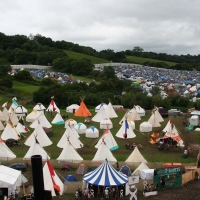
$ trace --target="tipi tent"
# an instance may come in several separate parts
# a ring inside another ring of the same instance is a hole
[[[95,107],[95,112],[99,112],[102,107],[106,109],[107,109],[107,105],[108,106],[106,103],[103,103],[99,104],[99,105]]]
[[[74,112],[74,116],[87,117],[93,116],[92,115],[86,106],[84,102],[84,98],[80,99],[82,100],[79,107],[75,113]]]
[[[26,108],[21,105],[18,105],[15,110],[15,114],[18,116],[26,116],[28,112]]]
[[[44,185],[44,189],[47,190],[51,191],[52,196],[56,196],[55,189],[60,194],[58,195],[62,195],[64,190],[64,185],[63,183],[58,176],[52,166],[49,161],[46,161],[46,162],[43,168],[43,173]]]
[[[130,164],[137,162],[143,162],[147,163],[147,162],[144,158],[136,146],[135,149],[133,151],[126,160],[125,163]]]
[[[101,107],[101,108],[91,120],[95,122],[100,122],[105,119],[107,119],[105,118],[109,119],[108,114],[106,111],[106,108],[105,107]]]
[[[78,148],[82,148],[83,146],[83,144],[74,133],[72,128],[68,126],[65,131],[63,135],[59,141],[57,145],[60,148],[64,148],[66,146],[66,142],[69,140],[71,144],[73,147],[73,148],[77,149]]]
[[[142,162],[133,172],[131,175],[135,176],[133,175],[139,175],[140,179],[141,178],[141,174],[142,170],[149,169],[149,167],[145,164],[147,163]]]
[[[176,141],[180,146],[184,146],[183,143],[183,141],[180,136],[177,129],[176,129],[175,125],[174,125],[172,120],[169,120],[166,126],[163,130],[165,132],[166,132],[163,138],[165,139],[166,138],[170,138]]]
[[[41,114],[42,113],[36,110],[34,110],[26,116],[26,121],[29,122],[33,122],[37,119],[38,119]]]
[[[53,143],[52,142],[47,135],[41,125],[42,124],[38,124],[38,125],[31,135],[28,137],[24,144],[28,146],[31,146],[32,144],[35,140],[36,138],[37,140],[42,147],[49,146]]]
[[[126,138],[124,139],[128,138],[132,138],[136,137],[136,136],[132,129],[129,125],[127,119],[126,119],[120,128],[116,135],[116,137],[122,138]]]
[[[83,176],[83,180],[87,183],[97,186],[102,186],[106,187],[115,186],[119,186],[127,183],[128,182],[128,178],[126,175],[119,172],[114,169],[110,164],[107,159],[105,159],[103,164],[102,164],[97,168],[93,171],[88,173]]]
[[[62,161],[76,163],[82,162],[83,160],[83,159],[77,152],[71,144],[70,140],[68,139],[69,140],[65,142],[65,146],[62,151],[58,158],[55,160]]]
[[[31,157],[34,155],[41,155],[43,161],[49,160],[50,158],[47,153],[38,142],[36,139],[32,142],[32,143],[29,149],[23,159],[24,160],[31,160]]]
[[[17,140],[19,140],[21,136],[20,134],[12,123],[12,122],[8,120],[7,124],[5,128],[2,133],[1,138],[6,141],[8,139],[12,139],[10,138]]]
[[[46,111],[46,107],[41,103],[37,103],[33,108],[33,110],[35,110],[39,111],[43,113]]]
[[[76,125],[77,123],[77,121],[73,119],[67,119],[65,122],[65,127],[66,129],[69,125],[71,127]]]
[[[4,141],[0,138],[0,160],[11,160],[15,158],[16,158],[16,156],[7,146]]]
[[[55,105],[54,96],[52,96],[51,99],[51,101],[47,109],[47,111],[52,112],[56,112],[54,111],[59,112],[60,112],[60,111],[56,104]]]
[[[101,163],[105,161],[106,158],[110,163],[115,164],[117,162],[116,158],[115,158],[110,150],[102,138],[102,142],[100,146],[99,146],[97,151],[94,157],[91,162]]]
[[[136,110],[140,116],[140,117],[145,116],[145,110],[138,105],[134,106],[136,107]]]
[[[15,96],[12,100],[12,103],[8,111],[9,111],[10,114],[13,110],[14,112],[17,106],[18,106],[17,99]]]
[[[60,113],[57,113],[55,117],[54,118],[51,123],[53,124],[57,124],[57,125],[61,124],[65,124],[65,122],[62,117]]]
[[[110,101],[106,109],[106,111],[108,115],[109,118],[117,118],[118,116],[115,111]]]
[[[102,141],[102,139],[103,139],[107,146],[111,151],[114,150],[118,149],[119,147],[114,138],[112,134],[109,129],[106,129],[106,130],[103,134],[101,138],[100,138],[98,142],[95,146],[95,148],[97,148],[101,145]]]

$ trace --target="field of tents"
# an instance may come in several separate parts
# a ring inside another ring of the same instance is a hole
[[[169,115],[164,119],[159,112],[159,108],[155,106],[153,110],[146,111],[138,105],[135,106],[131,109],[124,109],[121,105],[114,111],[112,103],[98,105],[93,109],[88,109],[84,102],[84,97],[79,105],[72,105],[61,111],[57,106],[53,96],[50,101],[49,105],[45,106],[40,103],[33,105],[19,105],[16,98],[12,98],[12,103],[4,103],[0,114],[1,118],[0,128],[1,132],[1,141],[0,162],[5,165],[16,162],[26,162],[29,166],[32,155],[41,155],[42,161],[47,161],[45,170],[50,173],[52,167],[49,163],[56,167],[70,164],[77,169],[80,163],[87,163],[88,167],[94,166],[95,167],[99,166],[107,160],[113,173],[117,173],[114,168],[119,170],[119,166],[126,165],[130,167],[132,173],[141,164],[145,164],[150,165],[158,163],[171,163],[194,164],[197,160],[197,155],[199,151],[200,136],[198,131],[188,130],[184,123],[188,120],[186,114],[176,115]],[[86,175],[86,181],[95,181]],[[184,150],[188,150],[188,156],[184,155]],[[83,173],[77,179],[82,179]],[[30,178],[30,173],[25,173]],[[73,170],[69,173],[75,174]]]

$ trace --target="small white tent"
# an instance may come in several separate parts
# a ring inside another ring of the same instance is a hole
[[[0,160],[11,160],[15,158],[16,158],[16,156],[7,146],[4,141],[0,138]]]
[[[144,158],[136,146],[135,149],[133,151],[125,161],[125,163],[130,164],[134,163],[135,162],[142,162],[147,163],[147,162]]]
[[[86,133],[85,136],[89,138],[98,138],[99,136],[99,130],[93,126],[91,126],[86,129]]]
[[[75,113],[78,109],[80,106],[76,104],[73,104],[71,105],[66,108],[66,112],[71,113]]]
[[[140,179],[141,178],[141,174],[142,170],[146,169],[150,169],[149,168],[143,161],[132,173],[131,175],[133,176],[134,175],[139,175]]]

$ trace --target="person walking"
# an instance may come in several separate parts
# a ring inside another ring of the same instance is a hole
[[[161,179],[162,188],[164,191],[165,187],[165,180],[163,176]]]

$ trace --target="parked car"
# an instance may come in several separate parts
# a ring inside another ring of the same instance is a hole
[[[8,167],[21,171],[27,171],[27,167],[25,163],[15,163],[11,165]]]

